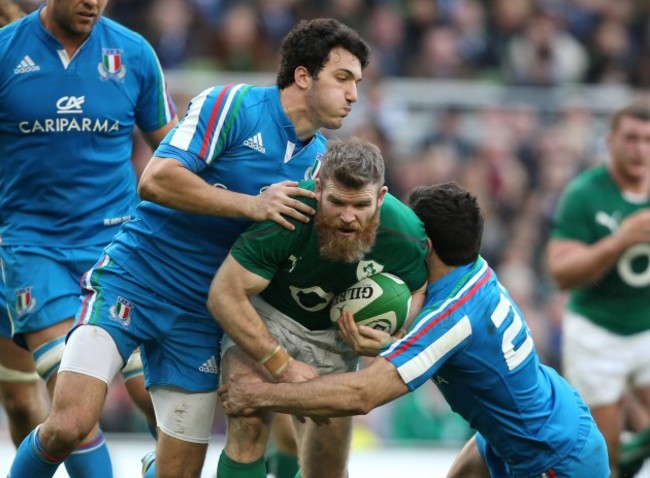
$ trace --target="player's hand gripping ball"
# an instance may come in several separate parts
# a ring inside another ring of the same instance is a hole
[[[330,317],[333,322],[337,322],[344,310],[348,311],[354,315],[355,322],[364,325],[393,334],[401,327],[408,316],[411,304],[411,293],[407,285],[396,276],[388,273],[381,273],[361,280],[336,296],[333,300],[330,310]]]

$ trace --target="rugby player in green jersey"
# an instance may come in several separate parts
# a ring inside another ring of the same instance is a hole
[[[239,238],[216,275],[211,287],[208,306],[226,334],[222,342],[222,380],[226,384],[231,376],[252,373],[279,381],[296,382],[312,379],[319,375],[356,370],[359,357],[339,336],[329,317],[329,306],[335,295],[365,277],[381,272],[388,272],[398,276],[408,285],[414,295],[411,316],[422,306],[427,271],[425,261],[427,246],[424,227],[413,211],[387,192],[384,182],[385,166],[379,149],[366,140],[330,140],[319,179],[302,183],[302,187],[316,191],[316,199],[299,198],[315,207],[316,215],[310,223],[295,222],[296,230],[290,231],[271,221],[254,224]],[[310,421],[296,422],[301,473],[306,477],[346,478],[351,429],[351,417],[333,418],[321,427]],[[230,459],[243,463],[255,463],[263,458],[272,417],[266,412],[253,416],[229,417],[225,452]],[[252,478],[257,475],[243,471],[238,477]]]

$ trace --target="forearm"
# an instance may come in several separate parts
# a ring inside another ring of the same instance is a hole
[[[230,191],[210,185],[197,175],[184,167],[181,163],[173,159],[153,157],[143,172],[138,187],[138,193],[141,198],[170,208],[190,213],[228,217],[251,217],[253,206],[253,196]]]
[[[333,375],[322,377],[317,380],[300,383],[260,384],[259,393],[249,399],[251,408],[263,408],[273,411],[292,414],[329,417],[348,416],[365,414],[374,408],[372,403],[366,403],[363,396],[363,392],[359,387],[352,374],[337,374],[337,380],[332,380]],[[340,380],[345,375],[350,375],[349,380]]]
[[[619,239],[614,235],[610,235],[591,245],[580,244],[576,242],[560,241],[550,241],[548,257],[549,271],[560,287],[564,289],[584,286],[595,283],[604,277],[614,266],[624,249]]]
[[[392,364],[383,358],[377,358],[370,366],[358,372],[333,374],[299,383],[267,384],[269,383],[232,382],[228,385],[229,389],[221,395],[226,412],[230,413],[250,409],[263,408],[279,412],[311,416],[346,416],[364,414],[377,407],[407,393],[408,389]]]
[[[278,343],[270,333],[247,297],[234,299],[226,292],[219,295],[216,301],[209,308],[214,311],[214,315],[226,334],[250,357],[257,362],[262,361],[277,349]],[[221,296],[227,300],[220,300]]]

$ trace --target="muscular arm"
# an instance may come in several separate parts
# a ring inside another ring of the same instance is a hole
[[[642,243],[650,242],[650,210],[641,210],[625,218],[615,232],[592,244],[586,244],[578,240],[553,239],[549,241],[547,248],[548,269],[560,288],[570,288],[584,286],[598,281],[610,271],[622,253],[631,246]]]
[[[252,305],[249,299],[250,296],[258,294],[268,286],[269,281],[249,271],[240,265],[232,256],[228,255],[213,280],[210,288],[208,300],[208,308],[217,321],[232,340],[254,360],[259,361],[274,351],[278,344],[272,336]]]
[[[329,375],[305,382],[274,384],[234,380],[219,389],[225,411],[230,414],[238,414],[251,409],[267,409],[279,412],[310,416],[324,416],[328,417],[364,414],[381,405],[406,394],[409,390],[392,364],[380,356],[368,367],[357,372]]]
[[[304,222],[309,222],[309,216],[315,212],[306,204],[297,200],[294,196],[313,197],[315,193],[299,187],[296,181],[285,181],[270,186],[262,193],[256,196],[249,195],[214,187],[185,167],[177,160],[170,158],[153,157],[143,172],[138,187],[138,193],[142,199],[151,201],[173,209],[191,213],[229,217],[243,217],[258,221],[270,219],[293,231],[294,227],[287,219],[285,215]]]
[[[588,245],[578,241],[566,240],[551,240],[547,247],[548,266],[550,273],[561,289],[578,287],[594,283],[599,280],[609,272],[622,252],[619,242],[614,236],[608,236],[592,245]]]

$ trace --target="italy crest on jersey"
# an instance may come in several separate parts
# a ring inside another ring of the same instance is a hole
[[[114,79],[118,81],[123,81],[126,74],[126,68],[122,61],[122,54],[123,50],[119,49],[102,48],[102,62],[98,64],[98,69],[101,79],[104,80]]]
[[[305,171],[304,179],[315,179],[319,176],[322,164],[323,157],[324,157],[323,153],[319,152],[316,157],[313,165]]]
[[[127,328],[130,324],[130,316],[131,310],[135,307],[132,303],[126,299],[118,295],[115,305],[111,306],[110,310],[110,314],[113,320],[120,321]]]

